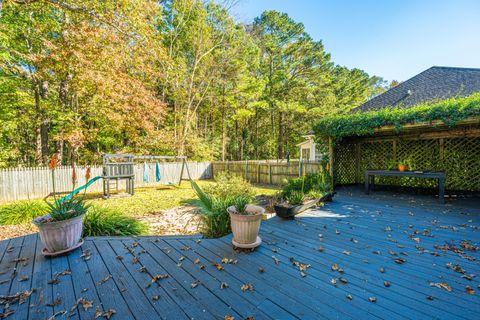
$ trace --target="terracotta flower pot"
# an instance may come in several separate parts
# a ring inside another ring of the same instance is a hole
[[[399,164],[398,166],[398,170],[401,172],[403,172],[407,170],[407,166],[403,164]]]
[[[258,235],[261,222],[262,216],[265,210],[264,208],[254,205],[247,205],[246,211],[250,214],[246,215],[241,215],[236,212],[236,208],[232,206],[227,209],[229,213],[231,221],[231,227],[233,235],[233,240],[237,243],[241,245],[250,245],[256,243]]]
[[[83,219],[84,215],[77,216],[77,217],[62,221],[45,222],[51,216],[45,215],[32,221],[38,228],[41,241],[49,253],[54,253],[67,250],[76,247],[79,243],[81,239],[83,228]]]

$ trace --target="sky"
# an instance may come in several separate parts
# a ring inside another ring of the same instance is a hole
[[[480,68],[480,0],[241,0],[230,10],[237,22],[250,23],[265,10],[275,10],[286,13],[296,21],[303,23],[307,32],[316,40],[322,40],[326,51],[331,53],[332,59],[336,64],[363,69],[370,74],[380,76],[389,81],[394,80],[403,81],[432,66],[444,66]]]

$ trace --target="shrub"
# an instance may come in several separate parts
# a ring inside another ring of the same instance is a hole
[[[252,197],[254,196],[254,190],[251,184],[241,177],[224,172],[219,172],[221,173],[216,174],[215,183],[205,187],[205,193],[214,197],[226,199],[226,198],[239,196]]]
[[[21,201],[14,203],[0,206],[0,225],[4,225],[19,224],[27,223],[40,216],[44,215],[48,213],[48,208],[47,204],[41,201]]]
[[[294,200],[292,199],[298,200],[299,196],[293,194],[300,192],[302,195],[315,196],[326,193],[330,191],[332,186],[332,180],[330,174],[326,169],[322,171],[317,173],[310,173],[304,176],[298,178],[286,180],[283,185],[281,194],[284,199],[290,202],[289,199]]]
[[[227,211],[228,206],[234,205],[235,198],[230,196],[224,197],[216,197],[203,191],[194,181],[191,181],[192,187],[199,199],[198,201],[194,201],[193,204],[199,208],[203,224],[201,228],[201,233],[208,238],[217,238],[226,235],[230,232],[230,217]]]
[[[132,217],[128,216],[124,213],[120,211],[105,207],[91,207],[84,219],[84,223],[83,236],[134,236],[144,234],[148,231],[148,226]]]

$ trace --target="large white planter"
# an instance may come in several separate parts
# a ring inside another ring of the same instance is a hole
[[[265,212],[264,208],[254,205],[248,205],[246,210],[250,215],[241,215],[236,213],[236,208],[233,206],[229,207],[227,210],[230,216],[231,222],[231,227],[233,235],[233,241],[234,245],[241,247],[253,247],[257,246],[262,242],[258,236],[260,226],[263,213]]]
[[[77,217],[62,221],[43,222],[50,217],[47,215],[35,219],[32,222],[38,227],[40,238],[42,242],[49,254],[52,254],[60,252],[66,252],[77,247],[81,239],[83,228],[83,219],[84,215],[77,216]]]

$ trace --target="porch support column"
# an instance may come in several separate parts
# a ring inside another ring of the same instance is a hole
[[[332,178],[332,187],[333,189],[334,181],[334,172],[333,168],[334,158],[334,152],[333,139],[330,135],[328,138],[329,152],[329,166],[330,174]]]

